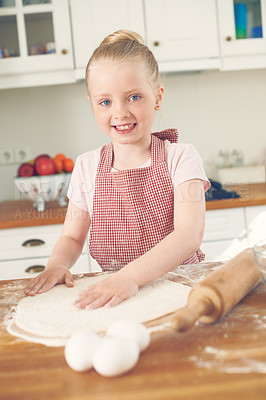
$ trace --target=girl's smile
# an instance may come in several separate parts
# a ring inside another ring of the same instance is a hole
[[[134,129],[136,125],[136,123],[130,123],[132,124],[117,125],[112,127],[115,128],[117,130],[118,134],[126,134],[131,133]]]

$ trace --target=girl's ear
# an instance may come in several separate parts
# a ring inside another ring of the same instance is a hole
[[[156,98],[155,110],[159,110],[161,106],[164,90],[165,89],[161,86],[160,86],[157,93]]]

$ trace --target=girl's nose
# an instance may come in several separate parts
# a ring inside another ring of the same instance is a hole
[[[119,119],[121,119],[129,116],[129,110],[127,104],[123,103],[116,103],[114,107],[114,118]]]

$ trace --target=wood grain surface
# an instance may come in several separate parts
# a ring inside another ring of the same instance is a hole
[[[0,400],[27,400],[69,400],[99,399],[114,400],[165,400],[180,399],[219,400],[252,399],[261,400],[266,398],[266,287],[261,283],[240,303],[217,323],[210,325],[198,324],[185,333],[177,333],[170,329],[158,330],[152,334],[152,341],[147,350],[143,352],[135,368],[125,375],[114,378],[104,378],[94,371],[83,373],[74,372],[67,365],[64,358],[64,349],[60,347],[54,348],[28,342],[10,335],[6,330],[7,319],[23,295],[26,280],[0,281],[0,315],[1,319],[0,334]],[[169,279],[191,285],[199,281],[213,269],[218,268],[217,264],[205,263],[199,266],[178,267],[175,272],[167,275]],[[171,320],[171,315],[147,325],[154,326]]]
[[[223,209],[227,208],[244,207],[252,206],[265,205],[266,203],[266,183],[262,183],[254,184],[243,183],[242,185],[235,185],[226,187],[230,190],[233,190],[241,196],[239,198],[231,199],[226,199],[210,201],[206,202],[206,209],[209,210]]]
[[[60,207],[57,201],[51,202],[46,202],[45,205],[46,209],[42,212],[37,211],[37,209],[33,207],[33,202],[28,200],[22,200],[18,201],[10,201],[0,202],[0,229],[18,228],[25,227],[56,224],[60,224],[64,223],[67,207]]]
[[[45,206],[46,208],[43,212],[39,212],[34,208],[32,206],[34,202],[27,200],[23,200],[19,201],[10,201],[0,202],[0,229],[4,229],[20,227],[37,226],[42,225],[59,224],[64,222],[66,211],[66,207],[60,207],[56,201],[52,202],[46,202]],[[237,199],[230,199],[211,201],[206,202],[206,210],[213,210],[227,208],[241,207],[261,205],[266,205],[266,183],[262,183],[258,184],[245,184],[227,187],[236,191],[241,197]]]

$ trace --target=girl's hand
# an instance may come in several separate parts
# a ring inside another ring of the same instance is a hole
[[[74,287],[74,281],[71,273],[67,267],[62,266],[58,266],[47,269],[35,278],[31,279],[24,292],[26,295],[33,296],[38,293],[43,293],[49,290],[54,286],[59,283],[65,283],[69,287]]]
[[[73,303],[77,307],[83,309],[93,310],[103,306],[110,307],[115,306],[134,295],[138,292],[138,285],[134,281],[129,278],[122,276],[117,273],[117,274],[91,286],[84,290],[79,293],[79,298]]]

